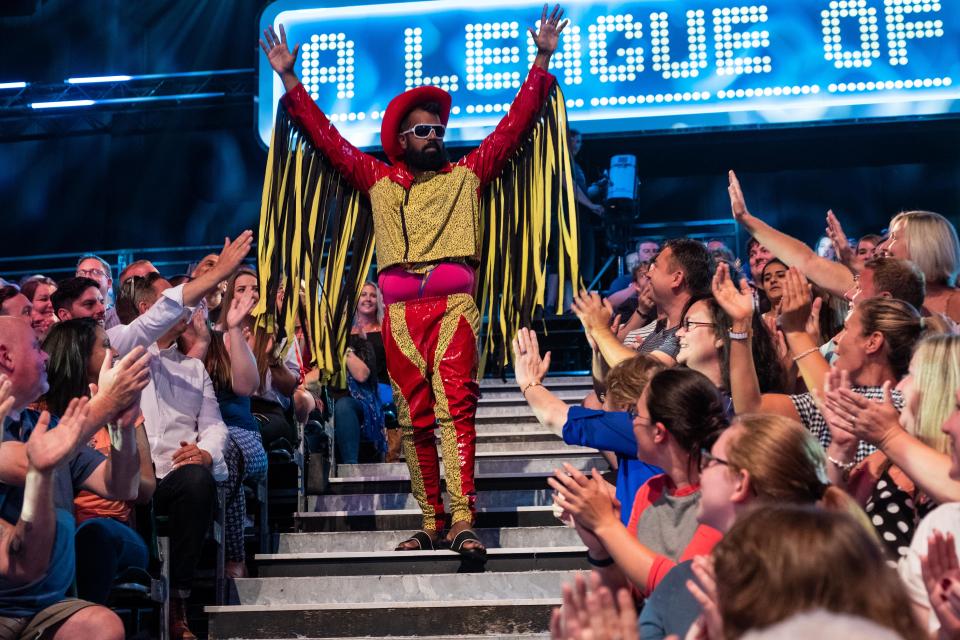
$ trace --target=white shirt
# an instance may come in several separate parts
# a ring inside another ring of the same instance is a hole
[[[928,539],[936,529],[944,534],[950,533],[954,535],[955,545],[960,538],[960,503],[948,503],[939,506],[922,519],[915,531],[912,542],[907,552],[899,561],[898,572],[907,589],[908,594],[912,602],[929,609],[928,630],[935,635],[941,626],[930,604],[929,597],[922,577],[920,557],[927,555]]]
[[[141,396],[141,407],[157,477],[162,478],[172,470],[172,456],[182,442],[193,443],[211,455],[213,478],[219,482],[227,479],[227,471],[224,456],[229,431],[222,419],[212,382],[202,362],[181,353],[175,345],[163,350],[153,343],[148,350],[154,356],[150,361],[151,379]]]
[[[138,346],[148,347],[153,344],[178,322],[183,318],[189,318],[190,309],[183,306],[183,284],[164,291],[149,309],[127,325],[119,324],[109,328],[106,331],[115,355],[122,357]]]

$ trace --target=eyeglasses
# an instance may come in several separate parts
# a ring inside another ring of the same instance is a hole
[[[440,124],[418,124],[413,127],[405,131],[400,132],[400,135],[405,135],[411,132],[416,138],[425,139],[429,138],[431,131],[437,139],[443,139],[445,132],[445,126]]]
[[[98,278],[103,277],[107,275],[103,270],[94,268],[95,269],[77,269],[76,274],[77,277],[87,277]]]
[[[698,326],[715,326],[715,323],[709,322],[696,321],[688,319],[684,319],[681,324],[684,330],[688,332],[697,327]]]
[[[700,452],[699,469],[701,472],[710,466],[719,465],[724,465],[729,466],[729,462],[713,455],[707,448],[701,448]]]

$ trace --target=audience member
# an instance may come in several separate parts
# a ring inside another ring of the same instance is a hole
[[[123,625],[113,612],[92,603],[65,597],[75,576],[73,499],[75,491],[83,488],[109,499],[129,500],[137,496],[138,465],[135,439],[128,428],[119,427],[113,433],[110,455],[106,457],[88,447],[80,447],[70,458],[63,471],[54,475],[55,538],[48,568],[42,577],[20,586],[11,585],[0,590],[0,625],[13,637],[40,637],[55,632],[61,638],[124,638]],[[34,429],[44,430],[48,422],[56,428],[56,419],[27,408],[49,390],[45,367],[48,360],[30,326],[12,318],[0,318],[0,372],[8,376],[15,402],[4,422],[3,444],[0,451],[0,516],[11,525],[25,516],[29,522],[37,514],[22,510],[24,499],[37,479],[29,473],[28,441]],[[79,403],[68,405],[64,445],[76,441],[74,421],[80,421],[80,437],[87,437],[125,411],[134,403],[148,376],[148,357],[137,349],[114,367],[111,358],[105,356],[98,382],[98,392],[82,411],[78,411]]]
[[[660,250],[660,243],[655,240],[647,238],[638,240],[636,250],[638,262],[643,262],[652,263],[656,257]]]
[[[13,285],[6,285],[0,288],[0,316],[8,316],[21,319],[32,325],[32,306],[28,298],[22,294],[17,286]]]
[[[905,639],[924,637],[923,631],[910,611],[908,597],[894,570],[887,565],[877,539],[858,519],[845,512],[792,505],[770,505],[749,512],[740,517],[714,550],[712,563],[701,559],[695,566],[700,601],[705,604],[703,617],[699,623],[709,638],[740,638],[749,631],[758,630],[783,621],[795,614],[816,609],[863,617],[898,633]]]
[[[849,378],[835,372],[824,391],[823,413],[831,432],[830,457],[848,466],[860,438],[876,447],[877,451],[851,470],[849,477],[838,468],[832,470],[834,481],[840,486],[846,486],[872,517],[881,538],[894,557],[904,553],[917,522],[938,503],[960,500],[960,484],[949,479],[950,451],[949,440],[940,429],[954,407],[951,390],[960,388],[960,336],[931,335],[920,342],[911,360],[909,372],[899,385],[904,401],[903,411],[899,414],[889,398],[889,384],[881,401],[868,401],[849,390]]]
[[[709,451],[702,452],[700,460],[702,495],[697,516],[699,522],[724,533],[730,530],[737,518],[758,506],[782,504],[815,505],[848,512],[865,521],[865,516],[853,500],[840,489],[830,486],[826,468],[827,463],[823,450],[817,442],[799,423],[779,416],[759,414],[746,414],[737,417],[729,428],[722,433]],[[686,586],[694,577],[694,560],[681,563],[671,570],[645,603],[639,622],[642,640],[662,640],[671,633],[683,638],[702,611],[700,602]]]
[[[541,358],[536,333],[522,328],[513,342],[515,379],[525,399],[540,423],[556,434],[561,436],[566,444],[595,448],[610,453],[617,472],[615,496],[620,505],[621,520],[625,526],[629,523],[634,497],[642,485],[653,476],[663,472],[659,469],[638,459],[638,450],[631,412],[639,400],[650,378],[664,367],[661,362],[646,354],[640,354],[613,367],[606,376],[606,390],[601,409],[594,409],[568,404],[550,392],[543,384],[550,362],[549,352]]]
[[[225,332],[211,331],[201,308],[194,314],[191,324],[180,338],[181,350],[203,362],[211,379],[223,420],[228,428],[230,445],[225,454],[228,476],[225,486],[226,509],[225,540],[226,576],[233,578],[247,577],[244,544],[244,532],[246,516],[246,500],[242,484],[244,480],[261,478],[267,471],[267,456],[263,446],[258,423],[251,410],[250,396],[257,390],[260,381],[257,362],[251,347],[252,337],[248,327],[252,320],[250,313],[260,298],[255,290],[248,290],[242,296],[234,297],[229,308],[222,315]]]
[[[205,301],[208,311],[208,318],[215,326],[219,321],[222,300],[227,286],[227,281],[222,281],[217,287],[206,296]],[[220,255],[211,253],[205,256],[200,261],[190,272],[190,278],[196,278],[206,273],[215,267]]]
[[[897,381],[907,373],[912,350],[921,333],[921,319],[914,308],[902,301],[876,297],[857,304],[848,317],[843,330],[835,340],[837,357],[832,367],[847,371],[854,391],[868,399],[880,399],[884,396],[883,384]],[[814,395],[809,392],[791,395],[761,393],[753,360],[751,325],[753,300],[743,280],[739,289],[730,278],[726,265],[720,264],[714,280],[714,296],[733,321],[732,330],[736,337],[731,344],[731,392],[737,413],[761,412],[782,415],[799,421],[814,434],[825,448],[830,445],[830,432]],[[806,333],[811,304],[809,289],[804,287],[799,275],[792,269],[781,313],[788,345],[808,389],[821,390],[831,367],[819,351],[816,338]],[[874,451],[874,447],[861,441],[855,454],[857,463]],[[898,409],[903,405],[901,392],[895,390],[890,393],[894,404]]]
[[[104,326],[107,330],[120,323],[114,307],[114,299],[112,272],[110,264],[103,259],[93,254],[84,254],[78,259],[75,276],[89,278],[97,282],[106,309],[104,316]]]
[[[133,277],[144,277],[151,273],[160,273],[150,260],[142,259],[133,262],[126,266],[120,273],[118,277],[121,286],[129,279]]]
[[[105,604],[115,579],[130,568],[146,569],[149,555],[145,542],[133,528],[132,507],[135,501],[109,500],[83,489],[74,500],[74,513],[78,526],[75,538],[77,595],[83,599],[100,604]],[[91,318],[80,318],[57,323],[42,345],[49,358],[47,368],[50,389],[43,399],[44,406],[55,415],[63,415],[72,398],[88,396],[90,385],[95,385],[110,347],[106,332]],[[137,402],[116,419],[116,427],[134,430],[139,462],[139,483],[135,503],[149,503],[156,485],[148,443]],[[107,457],[111,447],[111,426],[103,425],[86,444]]]
[[[56,315],[59,321],[88,317],[93,318],[100,324],[104,324],[106,309],[103,296],[96,281],[86,277],[72,277],[58,281],[56,290],[50,298]]]
[[[589,478],[567,463],[547,481],[558,493],[559,504],[572,519],[587,549],[587,560],[599,568],[605,585],[614,591],[628,583],[641,594],[648,596],[675,564],[709,552],[721,536],[715,529],[697,524],[696,515],[701,496],[699,466],[701,449],[729,425],[719,394],[713,384],[702,374],[688,369],[674,368],[661,371],[651,378],[634,408],[633,424],[638,447],[638,459],[663,469],[664,473],[651,478],[637,491],[630,520],[626,528],[621,522],[616,504],[606,483],[595,469]]]
[[[898,214],[890,222],[890,235],[875,249],[878,253],[914,262],[924,274],[926,285],[925,309],[930,312],[942,313],[955,322],[960,321],[960,297],[954,287],[957,273],[960,268],[960,246],[954,226],[940,214],[924,211],[912,211]],[[778,257],[790,266],[797,267],[814,283],[836,296],[841,296],[855,287],[854,273],[843,264],[822,258],[802,242],[777,230],[751,214],[747,209],[741,188],[735,174],[731,170],[729,191],[733,216],[754,238],[770,247]]]
[[[57,320],[51,299],[52,294],[56,291],[56,283],[52,279],[42,275],[37,275],[24,279],[21,283],[21,292],[32,304],[31,319],[31,324],[39,340],[43,340],[52,326]]]

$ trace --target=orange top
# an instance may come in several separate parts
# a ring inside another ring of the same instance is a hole
[[[130,520],[132,507],[130,502],[105,499],[89,491],[81,490],[74,499],[76,521],[78,525],[86,520],[99,517],[110,518],[126,523]],[[110,440],[108,428],[105,426],[97,432],[86,445],[109,457],[110,449]]]

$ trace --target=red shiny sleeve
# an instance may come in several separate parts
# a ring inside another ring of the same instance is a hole
[[[525,135],[530,129],[547,99],[555,81],[555,77],[547,71],[537,66],[533,66],[508,112],[490,135],[485,138],[479,147],[463,158],[458,164],[464,165],[476,174],[481,181],[481,189],[496,178],[509,158],[520,145]]]
[[[292,119],[315,146],[319,150],[326,156],[337,170],[341,172],[349,183],[365,193],[381,178],[388,174],[388,165],[368,154],[364,153],[345,140],[305,90],[302,84],[298,84],[295,88],[287,92],[280,100]]]

